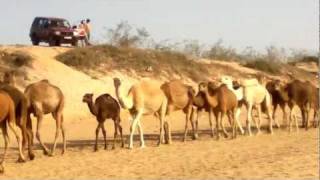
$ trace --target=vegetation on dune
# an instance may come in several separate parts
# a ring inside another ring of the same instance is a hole
[[[65,53],[58,55],[56,58],[60,61],[70,66],[80,69],[94,69],[102,66],[105,70],[116,69],[122,69],[127,70],[132,69],[139,73],[144,72],[149,72],[156,76],[160,75],[164,71],[170,74],[172,73],[180,75],[184,75],[189,77],[194,80],[202,80],[201,75],[202,73],[209,74],[208,69],[205,65],[196,62],[187,58],[184,54],[176,52],[169,51],[149,50],[130,48],[117,47],[109,45],[99,45],[86,48],[76,48]]]
[[[0,63],[3,64],[9,65],[14,68],[18,68],[24,66],[31,66],[33,59],[29,54],[22,51],[15,51],[11,53],[6,52],[4,51],[0,51],[0,58],[1,62]]]

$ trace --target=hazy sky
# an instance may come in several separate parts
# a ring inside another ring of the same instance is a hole
[[[318,51],[319,43],[319,9],[318,0],[72,0],[0,0],[1,7],[0,16],[3,18],[0,27],[0,44],[31,44],[28,36],[31,23],[35,16],[52,16],[63,17],[67,19],[72,23],[78,23],[80,20],[88,17],[92,20],[93,32],[93,39],[103,41],[104,27],[111,28],[122,20],[126,20],[131,24],[141,27],[142,26],[146,28],[154,39],[158,41],[166,39],[180,40],[185,39],[194,39],[207,44],[212,44],[221,38],[225,44],[241,49],[247,46],[251,46],[260,50],[269,45],[274,45],[278,47],[305,49],[314,51]]]

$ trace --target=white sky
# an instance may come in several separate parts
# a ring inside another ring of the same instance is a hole
[[[261,51],[265,46],[274,45],[278,47],[300,49],[304,49],[315,52],[319,51],[319,9],[318,0],[72,0],[0,0],[1,6],[0,15],[3,19],[0,26],[0,44],[31,44],[28,36],[31,23],[35,16],[53,16],[66,18],[72,23],[78,23],[79,20],[89,18],[92,20],[93,32],[93,39],[99,41],[103,41],[104,27],[111,28],[122,20],[126,20],[131,24],[140,27],[145,27],[154,39],[158,41],[168,39],[176,40],[191,39],[198,40],[203,43],[212,44],[218,40],[223,39],[224,44],[230,46],[240,49],[250,46]]]

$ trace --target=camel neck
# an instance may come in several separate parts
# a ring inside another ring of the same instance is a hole
[[[213,108],[217,106],[218,102],[217,101],[217,97],[215,92],[213,95],[210,95],[207,89],[204,93],[205,93],[205,98],[206,96],[207,101],[212,108],[213,106]]]
[[[87,103],[87,104],[91,113],[94,115],[97,115],[97,113],[98,115],[97,110],[92,100],[88,102]]]
[[[128,95],[124,95],[121,88],[122,87],[121,85],[117,87],[116,90],[116,95],[118,99],[120,106],[125,109],[131,109],[133,106],[132,100]]]

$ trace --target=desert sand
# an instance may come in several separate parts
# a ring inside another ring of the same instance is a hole
[[[55,157],[44,156],[36,138],[35,142],[35,149],[36,159],[22,164],[16,163],[18,153],[15,141],[12,134],[10,148],[5,166],[5,173],[0,175],[0,179],[266,179],[319,179],[319,130],[314,128],[307,131],[301,128],[299,132],[294,131],[290,133],[285,129],[274,129],[274,134],[270,135],[264,127],[262,134],[250,137],[246,136],[239,136],[234,140],[222,138],[218,141],[211,138],[209,130],[208,116],[204,113],[199,122],[200,134],[199,140],[191,140],[190,135],[187,142],[182,143],[184,125],[185,121],[182,112],[173,113],[170,119],[173,130],[173,145],[156,146],[159,129],[159,121],[152,116],[143,117],[142,124],[145,134],[146,148],[139,148],[139,137],[135,136],[134,149],[121,148],[118,142],[116,150],[110,150],[113,137],[113,122],[107,119],[106,126],[109,145],[107,150],[103,149],[102,133],[100,136],[99,152],[93,152],[96,123],[94,116],[90,114],[87,106],[81,100],[84,93],[93,92],[97,95],[104,93],[109,93],[114,97],[114,90],[111,75],[98,80],[92,78],[81,72],[66,66],[56,61],[53,57],[59,53],[68,50],[63,48],[29,47],[22,47],[18,50],[29,51],[36,60],[31,68],[27,69],[29,76],[26,84],[45,78],[60,87],[66,96],[67,102],[65,109],[65,124],[67,131],[67,154],[61,155],[61,143],[58,147]],[[43,125],[42,138],[51,147],[54,137],[55,123],[51,116],[47,114]],[[124,111],[121,115],[124,132],[126,139],[129,131],[128,113]],[[122,78],[127,88],[137,80],[116,72],[112,75]],[[241,121],[245,126],[245,109],[241,115]],[[276,118],[282,120],[282,113],[278,111]],[[1,151],[3,153],[3,139],[0,137]],[[16,50],[12,47],[3,47],[9,50]],[[268,123],[265,115],[264,118],[264,124]],[[33,117],[34,128],[37,122]],[[227,119],[224,124],[228,125]]]

